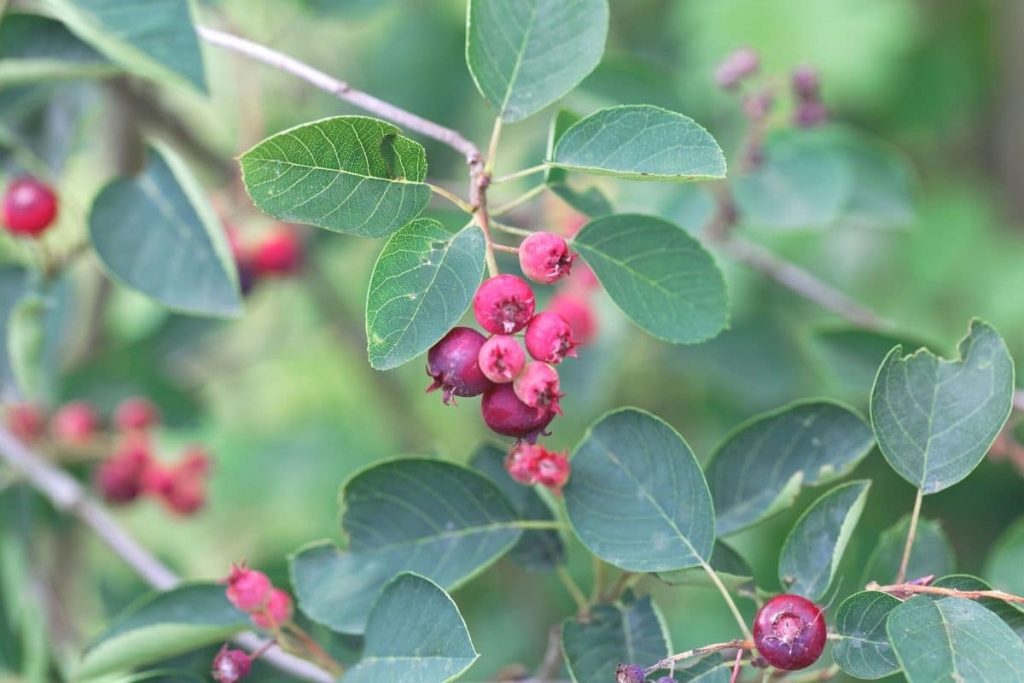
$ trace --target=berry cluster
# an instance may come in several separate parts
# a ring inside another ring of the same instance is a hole
[[[291,621],[293,609],[291,596],[284,590],[274,587],[269,578],[263,573],[246,567],[244,563],[232,566],[229,576],[222,582],[227,585],[226,596],[235,607],[249,615],[252,622],[256,627],[274,632],[278,631]]]
[[[118,405],[111,419],[112,435],[115,439],[112,453],[103,459],[94,473],[95,486],[103,498],[112,505],[122,505],[135,501],[143,495],[150,495],[162,502],[169,511],[184,516],[194,514],[204,505],[206,498],[206,481],[210,468],[210,457],[202,447],[194,446],[187,448],[177,463],[166,464],[156,459],[150,437],[151,431],[160,424],[160,416],[156,407],[146,398],[137,397],[127,399]],[[103,420],[98,410],[86,401],[72,401],[60,407],[49,419],[42,410],[32,404],[14,404],[7,409],[7,424],[12,433],[26,443],[39,443],[73,451],[110,447],[103,440]]]
[[[797,69],[792,73],[791,80],[792,90],[797,105],[794,113],[793,124],[799,127],[806,128],[815,127],[827,122],[829,117],[829,112],[822,100],[820,90],[820,80],[818,74],[814,69],[805,66]]]
[[[0,221],[9,233],[19,236],[37,238],[53,224],[58,212],[58,198],[50,186],[34,178],[22,177],[14,180],[9,184],[0,203]]]
[[[565,454],[552,452],[540,445],[520,442],[513,447],[506,457],[505,467],[510,476],[517,482],[527,485],[540,484],[559,494],[568,479],[570,471],[570,464]]]
[[[258,282],[270,278],[288,277],[295,274],[301,269],[304,259],[304,249],[302,241],[293,226],[280,223],[262,235],[260,239],[254,242],[246,241],[237,228],[231,227],[226,228],[229,242],[238,270],[240,285],[243,294],[249,294]]]

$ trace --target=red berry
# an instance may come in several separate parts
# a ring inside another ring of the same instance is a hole
[[[17,438],[27,443],[35,441],[43,436],[45,429],[45,418],[43,412],[36,406],[26,403],[12,405],[8,407],[6,415],[8,427]]]
[[[573,336],[572,330],[568,322],[558,314],[550,312],[543,312],[538,314],[530,321],[525,334],[525,342],[527,350],[534,359],[554,364],[560,363],[567,356],[576,357],[575,348],[577,344]]]
[[[453,396],[468,397],[479,395],[490,387],[491,383],[481,369],[478,362],[480,351],[486,340],[484,336],[475,330],[465,327],[455,327],[428,351],[427,373],[435,380],[426,390],[430,392],[442,388],[444,404],[452,402]]]
[[[493,277],[483,282],[475,295],[473,302],[474,314],[481,327],[493,334],[511,334],[520,330],[528,324],[535,311],[535,299],[532,289],[524,280],[516,276],[507,274]]]
[[[253,250],[244,240],[240,232],[236,227],[225,224],[225,230],[230,248],[237,267],[239,279],[239,287],[242,294],[246,295],[250,293],[255,285],[258,278],[254,262]]]
[[[173,479],[171,487],[162,498],[163,502],[170,511],[181,516],[188,516],[194,514],[202,508],[206,500],[205,487],[202,480],[194,477],[182,476],[178,473]]]
[[[523,371],[513,382],[513,387],[515,394],[522,402],[531,407],[546,408],[558,414],[562,414],[558,401],[563,395],[559,390],[559,376],[557,370],[550,365],[540,362],[530,362],[525,367]]]
[[[759,58],[757,52],[749,48],[740,48],[728,55],[718,66],[715,71],[715,79],[720,88],[731,90],[737,87],[742,81],[755,73],[759,67]]]
[[[292,274],[298,271],[302,264],[303,252],[302,243],[295,231],[290,226],[280,226],[264,236],[261,242],[256,245],[253,254],[253,265],[257,276],[283,276]]]
[[[525,353],[517,340],[511,336],[503,335],[496,335],[487,340],[481,348],[478,360],[482,372],[491,381],[497,383],[504,383],[511,382],[523,369],[525,362]]]
[[[153,465],[148,445],[143,441],[132,440],[122,444],[117,451],[103,462],[96,471],[95,480],[96,487],[107,502],[113,504],[123,504],[133,501],[144,491],[147,474]]]
[[[198,477],[202,477],[208,474],[211,466],[211,459],[207,451],[202,446],[192,445],[184,453],[181,460],[176,467],[176,471],[189,476]]]
[[[519,246],[519,260],[522,271],[529,279],[542,284],[551,284],[568,275],[569,275],[574,258],[565,239],[557,235],[547,232],[539,232],[529,235]]]
[[[813,68],[805,66],[801,66],[793,71],[791,77],[792,88],[797,98],[801,100],[818,100],[820,92],[820,80],[818,72]]]
[[[261,572],[248,568],[244,564],[232,565],[230,575],[223,581],[227,584],[226,595],[229,601],[237,608],[245,612],[252,613],[267,607],[271,599],[273,588],[272,584],[268,577]]]
[[[573,339],[580,345],[589,344],[593,339],[597,330],[597,320],[592,306],[586,298],[570,292],[563,292],[555,295],[548,304],[547,311],[560,316],[569,324]]]
[[[568,480],[570,473],[570,463],[565,454],[553,452],[543,449],[535,464],[536,482],[551,489],[556,493],[561,493],[562,489]]]
[[[164,500],[169,496],[175,484],[175,473],[173,469],[167,467],[161,463],[153,461],[143,474],[142,481],[142,488],[147,493],[158,497]]]
[[[753,632],[755,646],[762,657],[775,668],[786,670],[796,670],[808,667],[820,657],[826,644],[827,632],[824,618],[817,605],[803,597],[791,594],[782,594],[768,601],[759,609],[755,617]]]
[[[245,651],[229,649],[225,644],[213,660],[211,674],[214,680],[220,683],[235,683],[248,675],[251,669],[252,659]]]
[[[277,630],[292,618],[292,599],[288,593],[278,588],[272,588],[266,607],[251,614],[252,621],[258,627],[270,630]]]
[[[152,402],[143,397],[134,397],[122,401],[115,410],[114,423],[117,429],[124,432],[143,431],[151,428],[158,424],[160,419],[159,412]]]
[[[621,664],[616,667],[616,683],[643,683],[646,679],[646,675],[644,667],[639,665]]]
[[[537,461],[544,450],[541,446],[534,444],[518,443],[510,450],[505,459],[504,464],[506,470],[512,479],[522,484],[531,485],[537,482]]]
[[[554,417],[554,411],[548,408],[528,406],[518,399],[511,384],[498,384],[493,386],[484,395],[481,405],[483,419],[490,429],[497,433],[525,440],[530,443],[534,443]]]
[[[4,195],[0,212],[2,220],[8,231],[14,234],[36,237],[43,233],[53,222],[57,214],[58,204],[56,195],[48,185],[30,177],[23,177],[12,182]]]
[[[71,444],[81,445],[87,442],[91,439],[98,428],[100,420],[98,414],[90,404],[84,401],[76,401],[65,404],[52,418],[51,427],[53,434],[58,440]]]

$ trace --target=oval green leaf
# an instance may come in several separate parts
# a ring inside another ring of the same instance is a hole
[[[658,217],[633,214],[621,214],[599,218],[588,223],[573,239],[573,246],[593,269],[600,282],[618,307],[644,331],[659,339],[680,344],[695,344],[717,336],[728,324],[728,297],[724,279],[713,258],[699,242],[678,226]]]
[[[468,7],[466,56],[470,72],[481,94],[497,109],[499,117],[506,122],[515,122],[526,118],[559,99],[578,85],[599,63],[604,51],[608,27],[609,10],[607,0],[471,0]]]
[[[564,169],[550,165],[545,172],[545,183],[548,189],[571,207],[589,217],[608,215],[614,211],[609,200],[598,187],[590,187],[584,190],[578,190],[569,183],[569,173]],[[552,120],[549,130],[547,149],[547,158],[552,158],[555,146],[565,131],[581,118],[578,114],[564,109],[558,111]]]
[[[430,201],[431,189],[422,182],[426,177],[427,165],[423,146],[401,134],[398,128],[386,122],[363,116],[339,116],[297,126],[265,139],[240,157],[244,183],[255,205],[263,211],[282,220],[308,224],[343,233],[366,237],[382,237],[394,233],[419,215]]]
[[[926,494],[938,492],[964,479],[980,463],[1011,412],[1014,388],[1014,365],[1005,344],[996,331],[986,323],[974,319],[968,335],[958,345],[960,359],[953,361],[941,359],[925,349],[904,356],[901,346],[894,348],[880,366],[871,396],[871,419],[881,452],[895,471]]]
[[[94,249],[109,274],[118,281],[174,310],[198,315],[233,316],[242,311],[236,269],[223,231],[197,182],[183,161],[172,150],[162,147],[150,150],[148,165],[138,177],[115,179],[102,189],[93,204],[89,217],[89,232]]]
[[[900,605],[900,600],[886,593],[875,591],[863,591],[850,596],[841,603],[836,614],[834,627],[833,654],[836,664],[847,673],[859,679],[875,680],[896,673],[900,668],[886,630],[886,623],[890,612]]]
[[[617,665],[625,663],[649,665],[668,657],[671,652],[671,645],[663,617],[649,595],[639,599],[615,604],[601,604],[592,608],[588,621],[582,622],[574,618],[565,619],[562,626],[563,653],[573,681],[577,683],[606,683],[614,679]]]
[[[492,482],[478,472],[453,463],[421,458],[403,458],[374,465],[355,474],[342,488],[341,501],[344,511],[340,522],[350,541],[344,553],[329,543],[314,545],[300,551],[291,561],[292,576],[301,609],[310,618],[341,633],[361,634],[372,606],[382,587],[398,573],[409,571],[424,575],[448,590],[453,590],[497,560],[519,540],[521,532],[516,511]]]
[[[930,575],[941,576],[948,574],[954,569],[955,560],[951,544],[938,521],[921,519],[918,524],[906,572],[907,578],[914,579]],[[910,515],[906,515],[891,527],[883,531],[876,546],[869,559],[862,584],[874,581],[884,585],[895,581],[900,565],[909,527]]]
[[[639,180],[677,182],[724,178],[726,174],[726,163],[722,150],[708,131],[691,119],[681,114],[650,105],[626,105],[599,110],[572,125],[559,139],[550,160],[553,165],[583,172]]]
[[[369,360],[372,367],[381,370],[394,368],[425,352],[455,325],[469,306],[483,276],[485,248],[483,231],[473,223],[453,235],[434,219],[419,218],[404,227],[390,238],[377,259],[370,280],[366,306],[366,328]]]
[[[986,578],[1001,589],[1019,595],[1024,593],[1024,574],[1021,570],[1024,565],[1024,517],[1021,517],[1007,530],[994,543],[987,560],[985,574]]]
[[[862,480],[839,485],[821,496],[805,511],[789,533],[780,554],[779,565],[780,584],[789,592],[799,594],[813,601],[822,599],[831,584],[850,538],[863,510],[871,482]]]
[[[753,583],[753,570],[740,554],[730,546],[720,540],[716,540],[709,563],[723,584],[730,590],[736,590],[742,587],[750,587]],[[694,586],[707,586],[710,582],[710,576],[701,568],[691,568],[669,572],[661,572],[657,574],[658,578],[671,585]]]
[[[845,406],[826,401],[796,403],[757,417],[737,428],[715,451],[706,467],[708,482],[715,504],[719,535],[727,535],[748,527],[791,505],[802,486],[817,486],[838,479],[852,470],[870,451],[874,443],[871,431],[862,418]]]
[[[388,583],[380,594],[367,621],[362,659],[344,677],[345,683],[443,683],[454,680],[471,666],[479,656],[473,645],[466,625],[457,607],[448,594],[431,580],[413,573],[403,573]]]
[[[597,556],[623,569],[644,572],[668,571],[702,565],[710,558],[715,538],[715,521],[711,499],[704,476],[690,447],[674,429],[659,418],[637,409],[627,408],[607,414],[591,427],[577,446],[572,458],[572,477],[563,491],[569,519],[582,543]]]
[[[973,683],[1010,683],[1024,681],[1024,643],[1003,621],[984,607],[970,600],[952,597],[934,600],[924,596],[917,596],[896,607],[888,617],[887,632],[905,676],[910,683],[932,683],[936,681],[969,681]]]
[[[0,85],[35,84],[41,81],[101,77],[119,73],[121,69],[74,35],[61,23],[47,17],[27,14],[9,13],[3,15],[0,25]]]
[[[91,678],[117,671],[123,671],[166,659],[191,650],[221,642],[248,628],[249,617],[229,603],[222,586],[214,584],[189,584],[164,592],[145,597],[126,610],[97,641],[87,649],[76,672],[75,680]]]
[[[1024,638],[1024,606],[1018,603],[1011,603],[993,598],[983,598],[975,602],[987,608],[1005,622],[1019,637]],[[936,580],[932,583],[933,586],[964,591],[988,591],[994,589],[991,585],[979,578],[971,575],[957,574],[943,577]]]

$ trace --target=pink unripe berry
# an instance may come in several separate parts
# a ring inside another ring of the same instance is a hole
[[[36,406],[26,403],[9,405],[6,415],[8,428],[19,439],[26,443],[30,443],[37,440],[43,436],[45,429],[45,418],[43,412]]]
[[[559,376],[557,370],[548,364],[541,362],[530,362],[525,367],[520,375],[514,380],[513,387],[515,394],[522,402],[531,407],[546,408],[560,415],[559,399],[564,395],[559,391]]]
[[[755,616],[753,631],[755,645],[760,655],[771,665],[781,670],[796,670],[805,668],[817,661],[824,649],[827,638],[825,619],[817,605],[801,596],[792,594],[782,594],[768,601],[760,608]]]
[[[176,468],[183,475],[198,477],[202,477],[208,474],[211,466],[211,458],[207,451],[201,446],[194,445],[187,448]]]
[[[16,235],[38,237],[52,224],[57,214],[58,204],[56,195],[50,186],[30,177],[23,177],[12,182],[7,188],[0,206],[0,218],[9,232]]]
[[[206,501],[205,485],[201,479],[176,473],[174,477],[170,488],[162,498],[165,505],[172,513],[183,516],[189,516],[199,511],[204,505]]]
[[[117,451],[103,462],[96,471],[95,484],[101,495],[108,503],[116,505],[128,503],[135,500],[145,489],[145,483],[148,471],[153,465],[148,444],[143,441],[132,440],[122,444]]]
[[[89,441],[97,430],[100,420],[98,414],[90,404],[84,401],[75,401],[64,405],[53,417],[51,427],[54,436],[60,441],[71,444],[80,445]]]
[[[484,336],[472,328],[456,327],[451,330],[428,351],[427,374],[433,378],[433,382],[425,391],[430,392],[440,388],[443,394],[443,401],[446,405],[452,401],[453,396],[467,397],[479,395],[490,387],[491,383],[480,368],[479,361],[480,352],[486,340]]]
[[[536,476],[536,482],[559,494],[569,478],[571,467],[568,459],[565,454],[553,452],[543,449],[535,464]]]
[[[124,432],[145,431],[157,425],[160,419],[158,410],[151,401],[143,397],[134,397],[122,401],[115,410],[114,423],[117,429]]]
[[[538,314],[530,321],[525,334],[525,342],[527,350],[534,359],[553,364],[559,363],[567,356],[576,357],[575,347],[577,343],[573,336],[572,330],[568,322],[558,314],[546,311]]]
[[[522,271],[529,279],[542,284],[551,284],[570,274],[574,256],[570,251],[568,244],[564,238],[549,232],[539,232],[529,235],[519,246],[519,260]]]
[[[254,269],[258,276],[284,276],[292,274],[299,270],[302,264],[303,252],[301,240],[292,227],[282,225],[265,235],[261,242],[256,245],[252,255]]]
[[[522,370],[525,364],[525,353],[519,343],[514,337],[505,335],[496,335],[487,340],[481,348],[479,356],[479,365],[484,375],[491,381],[497,383],[504,383],[511,382]]]
[[[728,55],[715,69],[715,82],[722,88],[726,90],[735,89],[742,81],[756,73],[759,67],[759,58],[757,52],[749,48],[745,47],[736,50]]]
[[[555,295],[548,304],[547,311],[558,315],[568,323],[571,329],[572,337],[578,345],[589,344],[593,339],[597,330],[597,320],[592,306],[586,298],[570,292],[563,292]]]
[[[535,299],[533,291],[525,281],[517,276],[505,274],[493,277],[483,282],[474,297],[473,304],[474,313],[477,321],[484,329],[493,334],[511,334],[520,330],[527,325],[533,316],[535,309]]]
[[[481,410],[484,421],[490,429],[497,433],[534,443],[554,417],[555,413],[548,408],[528,406],[517,397],[511,384],[496,384],[485,393],[481,403]]]
[[[794,93],[799,100],[814,100],[818,99],[820,91],[820,80],[818,72],[814,69],[806,66],[796,68],[792,73],[791,80]]]
[[[235,683],[248,675],[251,669],[252,659],[247,653],[241,650],[229,649],[225,644],[213,660],[211,674],[216,683]]]
[[[227,584],[226,595],[229,601],[237,608],[245,612],[252,613],[266,608],[269,604],[274,590],[271,582],[267,576],[261,572],[247,568],[244,564],[232,566],[231,571],[225,582]]]
[[[266,607],[250,614],[254,624],[262,629],[273,630],[278,629],[290,620],[292,615],[292,599],[288,593],[278,588],[272,588]]]
[[[509,452],[505,458],[504,465],[506,470],[512,479],[522,484],[531,485],[537,482],[537,461],[544,449],[540,446],[535,444],[517,443]]]

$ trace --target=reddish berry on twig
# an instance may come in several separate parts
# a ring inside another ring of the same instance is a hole
[[[589,344],[593,339],[597,330],[597,321],[592,306],[586,298],[570,292],[561,292],[552,297],[547,308],[547,312],[553,313],[561,317],[569,324],[573,340],[579,345]]]
[[[124,432],[141,431],[150,429],[157,425],[160,419],[159,412],[153,403],[144,397],[133,397],[122,401],[116,409],[114,417],[114,424],[117,429]]]
[[[558,371],[546,363],[533,361],[527,364],[520,375],[513,381],[513,388],[517,397],[528,406],[536,408],[546,408],[558,414],[562,414],[559,404],[559,400],[563,395],[559,390],[560,386]]]
[[[523,279],[513,275],[506,274],[492,277],[484,281],[474,296],[473,307],[476,320],[484,329],[493,334],[511,334],[520,330],[528,324],[534,314],[536,304],[533,291]]]
[[[739,86],[741,82],[756,73],[759,68],[759,57],[756,51],[747,47],[736,50],[728,55],[715,69],[715,80],[719,87],[725,90],[733,90]]]
[[[229,601],[237,608],[245,612],[253,612],[265,608],[269,603],[273,587],[271,582],[267,576],[261,572],[248,568],[244,564],[232,565],[231,572],[224,582],[227,584],[226,595]]]
[[[289,594],[280,588],[273,588],[265,608],[256,611],[251,614],[251,619],[256,626],[269,630],[275,630],[280,628],[292,618],[292,600]]]
[[[467,397],[479,395],[488,389],[492,385],[481,369],[479,363],[480,352],[486,340],[484,336],[475,330],[465,327],[455,327],[428,351],[427,373],[434,380],[427,388],[427,393],[441,388],[445,405],[452,402],[453,396]]]
[[[78,445],[88,442],[94,435],[99,426],[100,420],[98,413],[90,404],[84,401],[74,401],[64,405],[52,418],[51,427],[54,437],[63,442]]]
[[[551,284],[570,274],[574,256],[570,251],[568,244],[564,238],[549,232],[538,232],[530,235],[519,245],[519,256],[520,266],[523,272],[529,279],[542,284]]]
[[[478,359],[480,368],[485,376],[491,381],[497,383],[505,383],[513,381],[522,370],[525,364],[525,353],[519,343],[514,337],[506,335],[495,335],[486,341],[481,348]]]
[[[16,235],[38,237],[52,224],[57,214],[58,204],[56,195],[50,186],[34,178],[24,177],[15,180],[8,186],[0,206],[0,218],[9,232]]]
[[[45,431],[45,417],[41,409],[34,405],[27,403],[9,405],[6,415],[8,428],[19,439],[27,443],[31,443],[41,438]]]
[[[485,393],[481,403],[481,410],[484,421],[490,429],[497,433],[534,443],[555,416],[554,411],[548,408],[528,406],[517,397],[511,384],[495,384]]]
[[[230,649],[225,644],[214,658],[211,673],[213,679],[219,683],[235,683],[248,675],[252,665],[252,658],[243,650]]]
[[[252,263],[257,276],[285,276],[295,273],[301,267],[303,254],[302,243],[294,229],[289,226],[281,225],[265,235],[261,241],[257,243],[252,253]]]
[[[116,505],[134,501],[145,489],[148,472],[153,466],[149,446],[145,441],[132,439],[121,444],[118,450],[101,464],[95,473],[95,484],[101,495],[108,503]]]
[[[556,313],[546,311],[536,315],[530,322],[525,333],[525,342],[527,350],[533,358],[547,363],[558,364],[568,356],[573,357],[577,355],[575,350],[577,343],[573,336],[572,329],[567,321]]]
[[[644,667],[639,665],[625,664],[619,664],[616,669],[616,683],[644,683],[646,677]]]
[[[782,594],[768,601],[759,609],[755,617],[753,632],[755,646],[760,654],[770,665],[783,670],[796,670],[808,667],[820,657],[826,644],[827,634],[825,620],[818,606],[800,595]]]

